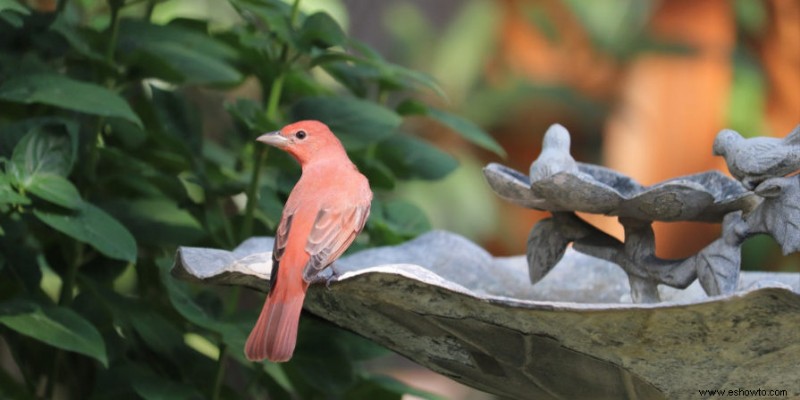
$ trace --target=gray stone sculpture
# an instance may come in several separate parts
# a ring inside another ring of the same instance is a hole
[[[606,168],[574,161],[569,152],[569,134],[563,126],[553,124],[544,136],[542,154],[532,163],[530,177],[499,164],[490,164],[483,170],[489,184],[500,197],[524,207],[550,211],[554,217],[536,223],[528,238],[529,279],[534,284],[544,278],[562,257],[569,242],[577,251],[615,263],[627,273],[633,300],[637,302],[659,302],[658,284],[684,289],[697,278],[708,295],[732,294],[738,284],[742,243],[750,236],[762,233],[772,236],[782,247],[785,255],[800,250],[800,175],[785,176],[800,169],[800,125],[786,139],[764,138],[744,139],[734,131],[722,130],[715,141],[714,152],[724,156],[731,171],[744,185],[716,171],[712,171],[673,179],[645,188],[628,177]],[[722,236],[694,256],[679,261],[656,258],[654,236],[651,226],[653,221],[696,221],[722,223]],[[582,220],[574,212],[584,212],[617,216],[624,228],[625,240],[621,242]]]
[[[784,176],[800,169],[800,124],[783,139],[767,137],[756,137],[748,139],[743,138],[739,133],[728,129],[722,130],[715,139],[713,146],[713,154],[724,157],[730,173],[743,183],[748,189],[753,190],[763,181],[770,178]]]
[[[567,249],[556,268],[534,286],[527,281],[528,270],[524,256],[496,258],[463,237],[436,230],[402,245],[365,250],[343,258],[336,263],[341,275],[329,285],[311,285],[305,305],[305,310],[379,343],[431,369],[477,389],[514,399],[690,399],[702,397],[698,390],[726,388],[768,388],[786,390],[786,397],[800,396],[800,385],[795,366],[800,358],[800,274],[744,272],[739,276],[741,291],[708,299],[697,282],[684,290],[660,287],[661,304],[632,304],[624,272],[611,263]],[[203,283],[241,285],[267,290],[271,267],[272,238],[251,238],[232,252],[199,248],[180,248],[172,273],[182,278]]]

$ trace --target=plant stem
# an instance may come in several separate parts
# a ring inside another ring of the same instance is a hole
[[[267,117],[270,122],[275,122],[279,121],[278,108],[282,91],[283,84],[285,76],[285,72],[281,71],[280,75],[276,77],[274,81],[271,89],[269,95],[267,103],[266,112]]]
[[[255,207],[257,203],[258,190],[261,172],[261,165],[267,153],[267,148],[263,146],[258,146],[258,149],[255,151],[253,163],[253,170],[246,194],[247,199],[241,237],[242,240],[249,238],[252,234]]]
[[[246,190],[247,202],[242,229],[242,238],[246,239],[252,234],[253,222],[257,193],[261,172],[261,165],[265,158],[268,150],[264,147],[260,147],[255,151],[253,159],[253,170],[247,191]],[[276,124],[280,122],[279,108],[286,71],[289,67],[288,63],[289,45],[283,43],[280,56],[280,71],[273,81],[268,97],[266,107],[266,116],[269,121]],[[290,16],[290,25],[293,25],[299,14],[299,8],[300,0],[295,0],[293,3]]]
[[[114,55],[115,50],[117,42],[119,29],[119,11],[125,1],[117,0],[110,0],[109,3],[111,10],[111,15],[110,28],[111,34],[106,51],[105,57],[108,62],[113,63]]]
[[[148,0],[147,3],[146,12],[145,10],[144,19],[149,22],[151,18],[155,7],[157,5],[157,1],[155,0]]]
[[[76,241],[74,243],[74,256],[73,261],[69,266],[66,272],[66,276],[62,282],[61,290],[60,291],[58,304],[61,306],[67,306],[71,305],[73,298],[73,294],[79,267],[83,262],[84,248],[84,244]]]
[[[222,218],[223,230],[225,234],[226,243],[223,245],[227,246],[232,247],[237,244],[234,235],[230,222],[226,216],[225,209],[222,199],[217,199],[217,203],[218,209]],[[210,225],[206,224],[208,227],[210,232]],[[249,200],[248,203],[249,206]]]
[[[222,344],[220,348],[220,352],[212,391],[211,398],[213,400],[219,400],[224,379],[226,368],[227,355],[228,351],[228,345]]]

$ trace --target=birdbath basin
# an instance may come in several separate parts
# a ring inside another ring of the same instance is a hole
[[[445,231],[434,231],[401,245],[360,251],[336,262],[341,275],[329,285],[312,285],[305,303],[305,310],[383,345],[431,369],[480,390],[517,399],[665,399],[699,398],[702,389],[785,389],[788,397],[800,395],[797,367],[800,354],[800,273],[741,272],[737,292],[708,298],[697,281],[684,291],[659,285],[661,303],[632,305],[627,275],[615,265],[568,249],[556,268],[534,286],[530,284],[525,256],[497,258],[463,237]],[[241,285],[266,291],[271,269],[271,238],[251,238],[232,252],[214,249],[182,247],[178,252],[172,274],[187,280],[212,284]]]

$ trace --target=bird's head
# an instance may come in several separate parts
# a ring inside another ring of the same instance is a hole
[[[741,135],[740,135],[735,131],[728,129],[724,129],[719,132],[715,138],[712,149],[714,155],[719,156],[725,156],[728,152],[732,144],[742,139]]]
[[[570,148],[570,135],[565,127],[559,124],[554,124],[549,127],[544,136],[543,141],[543,149],[548,149],[569,152]]]
[[[290,124],[277,131],[266,133],[258,137],[257,140],[283,150],[292,155],[301,165],[305,165],[309,162],[324,159],[328,157],[346,154],[341,143],[326,125],[321,122],[312,120],[306,120]]]

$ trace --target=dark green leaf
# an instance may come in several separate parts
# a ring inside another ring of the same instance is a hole
[[[189,84],[224,84],[228,85],[238,83],[244,77],[228,61],[236,57],[236,50],[209,36],[181,26],[175,25],[163,26],[127,19],[120,26],[119,47],[123,58],[134,66],[141,69],[145,75],[157,77],[168,81]]]
[[[362,88],[366,81],[373,81],[380,84],[383,89],[394,90],[427,88],[433,91],[442,98],[446,98],[446,94],[432,77],[424,73],[412,70],[387,62],[374,52],[365,57],[345,53],[333,52],[328,52],[312,58],[312,65],[320,65],[334,78],[357,94],[362,95],[361,90],[353,90]],[[361,50],[369,48],[362,44]]]
[[[371,187],[390,190],[394,188],[396,179],[391,169],[379,159],[367,156],[362,158],[354,158],[354,161],[359,169],[368,179]]]
[[[0,0],[0,19],[2,19],[9,23],[12,27],[17,28],[21,27],[23,24],[23,20],[19,15],[28,15],[31,13],[29,9],[25,7],[15,0]]]
[[[314,320],[307,319],[301,321],[300,331],[305,333],[298,337],[298,342],[296,350],[290,362],[284,365],[284,369],[289,377],[295,381],[299,379],[319,392],[334,397],[340,397],[343,392],[355,382],[356,378],[353,361],[338,340],[331,340],[330,334],[324,335],[308,334],[312,332],[331,332],[332,327],[326,327]]]
[[[412,203],[402,200],[394,200],[386,202],[373,201],[371,217],[368,223],[373,227],[382,231],[386,234],[406,239],[412,238],[430,230],[431,226],[424,212]]]
[[[170,380],[165,377],[154,375],[150,376],[143,376],[133,382],[133,386],[136,393],[146,400],[168,400],[197,399],[203,397],[201,393],[195,388],[188,384],[179,383]]]
[[[4,174],[0,174],[0,206],[7,204],[20,204],[24,205],[30,203],[30,199],[20,194],[12,188],[10,179]]]
[[[167,356],[174,353],[180,347],[184,344],[182,333],[176,328],[174,324],[163,316],[148,309],[141,309],[137,308],[124,316],[130,321],[131,326],[141,338],[144,343],[150,348],[162,355]]]
[[[54,204],[71,209],[77,209],[81,207],[83,201],[76,187],[68,180],[62,176],[49,173],[40,173],[34,175],[29,179],[25,189],[35,196]]]
[[[107,132],[111,138],[119,140],[124,147],[131,148],[136,148],[142,145],[147,138],[147,133],[143,128],[123,119],[115,118],[109,118],[107,121]]]
[[[444,124],[469,141],[502,157],[506,156],[504,149],[487,133],[470,121],[459,116],[439,110],[433,108],[429,108],[429,115],[433,118]]]
[[[414,388],[389,376],[377,375],[375,376],[368,376],[360,378],[359,382],[354,389],[348,392],[346,397],[356,399],[387,400],[402,399],[406,393],[417,398],[432,400],[445,400],[445,398],[437,395]]]
[[[420,115],[424,116],[428,115],[429,109],[428,105],[420,101],[413,99],[406,99],[396,106],[396,111],[401,115],[405,116],[416,115]]]
[[[25,104],[41,103],[65,109],[96,115],[122,118],[135,123],[141,125],[140,119],[131,109],[126,101],[116,93],[96,84],[74,80],[62,75],[48,74],[24,74],[15,76],[0,85],[0,99]]]
[[[25,15],[30,15],[31,11],[15,0],[0,0],[0,12],[13,11]]]
[[[402,179],[408,179],[417,178],[431,180],[441,179],[455,169],[458,164],[455,159],[427,142],[412,136],[399,134],[390,137],[378,144],[376,155],[383,163],[390,167],[396,176]]]
[[[403,115],[418,115],[427,116],[436,120],[471,142],[502,157],[506,156],[504,149],[487,133],[471,121],[454,114],[430,107],[419,101],[411,99],[405,101],[398,105],[397,112]]]
[[[321,48],[327,48],[343,44],[345,40],[345,35],[338,23],[328,14],[324,12],[317,12],[306,18],[299,32],[301,45],[307,48],[313,46]]]
[[[254,21],[251,23],[262,31],[272,33],[281,42],[294,44],[295,41],[289,20],[290,7],[286,2],[275,0],[230,0],[230,2],[242,16],[245,20]]]
[[[90,245],[109,258],[132,262],[136,260],[137,248],[135,239],[126,228],[111,216],[101,209],[84,201],[78,211],[71,213],[61,213],[39,210],[34,210],[34,214],[39,220],[53,228],[75,239]]]
[[[67,308],[41,305],[27,300],[18,299],[0,304],[0,322],[9,328],[25,335],[59,348],[80,353],[91,357],[101,362],[104,366],[108,366],[105,344],[101,336],[95,327],[80,315]]]
[[[57,33],[79,54],[88,59],[103,64],[110,65],[111,62],[106,59],[103,55],[91,48],[89,40],[82,36],[82,32],[68,22],[67,23],[68,18],[61,12],[50,26],[51,30]]]
[[[313,97],[304,99],[296,103],[291,109],[292,119],[297,120],[315,119],[326,123],[348,149],[357,149],[391,136],[402,122],[402,118],[393,111],[371,102],[350,97]]]
[[[166,289],[171,303],[178,313],[194,324],[217,333],[221,335],[224,342],[235,349],[243,350],[246,339],[246,333],[238,324],[230,322],[223,321],[215,317],[193,299],[186,287],[185,283],[177,281],[170,273],[171,267],[171,260],[167,259],[162,259],[157,262],[160,270],[161,281]],[[240,350],[234,356],[243,358]]]
[[[138,240],[141,245],[150,245],[159,246],[189,244],[203,237],[203,231],[199,222],[186,210],[181,208],[171,199],[164,197],[156,197],[144,199],[120,199],[102,204],[106,209],[123,223]]]
[[[72,144],[72,148],[71,153],[73,161],[77,150],[79,137],[79,124],[74,120],[57,117],[36,117],[34,118],[23,119],[4,126],[0,130],[0,157],[11,157],[15,148],[22,138],[26,135],[37,129],[51,133],[55,135],[62,134],[65,130],[68,135]]]
[[[11,12],[0,12],[0,20],[6,21],[10,25],[15,28],[19,28],[23,26],[24,23],[22,18],[18,14]]]
[[[65,134],[60,134],[48,131],[42,125],[34,128],[19,141],[15,147],[10,161],[10,174],[22,188],[29,186],[36,175],[43,174],[50,174],[62,176],[68,175],[72,167],[73,157],[73,147],[69,136]]]
[[[243,99],[239,98],[235,103],[226,103],[225,108],[237,121],[241,123],[251,132],[266,132],[277,129],[273,123],[269,121],[263,108],[255,101],[248,99]]]

